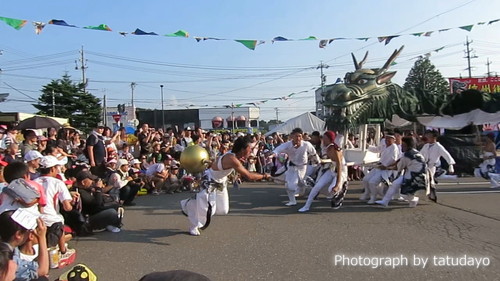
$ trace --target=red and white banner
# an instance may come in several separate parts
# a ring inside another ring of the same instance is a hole
[[[475,89],[480,91],[489,93],[500,92],[500,77],[487,77],[483,78],[449,78],[450,90],[453,93],[459,93],[462,91],[469,89]]]

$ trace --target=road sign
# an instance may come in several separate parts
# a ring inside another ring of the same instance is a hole
[[[113,114],[112,116],[115,122],[118,123],[119,123],[119,122],[121,118],[121,114]]]

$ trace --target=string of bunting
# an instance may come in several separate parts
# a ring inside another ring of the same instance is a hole
[[[384,42],[385,45],[389,44],[393,39],[402,36],[430,37],[434,32],[443,32],[455,29],[467,30],[469,33],[475,25],[490,25],[499,22],[500,18],[486,22],[480,22],[473,24],[456,27],[442,29],[422,32],[403,34],[385,36],[369,37],[357,37],[353,38],[339,37],[334,37],[327,39],[319,39],[313,35],[306,38],[298,39],[292,39],[281,36],[277,36],[270,40],[247,40],[196,36],[192,37],[198,42],[209,40],[226,41],[234,41],[240,43],[250,50],[254,50],[259,45],[270,42],[301,41],[319,41],[319,48],[325,48],[334,41],[343,40],[358,40],[367,41],[371,39],[377,39],[380,43]],[[108,25],[102,24],[95,26],[88,26],[80,27],[66,23],[67,22],[63,20],[51,19],[48,23],[37,21],[32,21],[36,34],[40,34],[46,26],[47,24],[52,25],[76,28],[105,31],[111,32],[112,30]],[[5,17],[0,17],[0,20],[17,30],[19,30],[25,26],[28,20],[17,19]],[[137,28],[132,32],[118,32],[120,35],[125,36],[129,34],[140,36],[161,36],[155,32],[148,32]],[[162,35],[166,37],[188,38],[191,36],[187,31],[179,30],[173,33],[166,34]]]
[[[227,105],[222,106],[225,108],[230,108],[234,107],[237,108],[241,107],[245,105],[252,105],[256,107],[269,101],[279,100],[283,100],[285,101],[291,98],[292,96],[303,93],[306,93],[310,91],[318,89],[318,87],[314,87],[310,89],[298,92],[289,94],[284,96],[273,98],[269,98],[271,99],[257,101],[253,102],[237,104]]]
[[[284,96],[263,100],[252,102],[236,104],[226,105],[221,106],[224,108],[233,108],[231,107],[238,108],[247,105],[251,105],[257,107],[262,104],[264,104],[269,101],[281,100],[285,101],[289,99],[293,96],[298,94],[310,92],[320,88],[321,87],[313,87],[308,90],[306,90],[298,92],[289,94]],[[433,53],[437,53],[449,46],[443,46],[438,48],[424,54],[410,58],[406,61],[412,61],[410,60],[418,59],[424,57],[430,57]],[[343,82],[341,78],[337,78],[335,84]],[[391,66],[399,64],[395,61],[391,63]],[[197,106],[193,104],[190,105],[186,107],[192,107]],[[207,106],[209,105],[204,105]]]

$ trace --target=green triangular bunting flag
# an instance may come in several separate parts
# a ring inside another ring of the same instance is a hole
[[[88,29],[99,30],[108,31],[112,31],[111,28],[109,28],[106,24],[102,24],[98,26],[88,26],[83,28]]]
[[[310,36],[309,37],[302,39],[299,40],[316,40],[318,39],[314,36]]]
[[[255,48],[257,44],[257,40],[235,40],[235,41],[240,43],[247,47],[248,48],[252,50],[255,50]]]
[[[472,30],[473,26],[474,25],[468,25],[466,26],[462,26],[458,28],[465,30],[466,30],[470,32]]]
[[[28,21],[24,20],[17,19],[2,17],[0,17],[0,20],[3,21],[10,26],[16,29],[17,30],[21,29],[26,23]]]
[[[171,37],[189,37],[189,33],[188,32],[183,30],[180,30],[174,33],[164,35],[166,36]]]

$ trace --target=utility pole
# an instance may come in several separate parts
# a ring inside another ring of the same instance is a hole
[[[490,62],[488,57],[487,60],[487,64],[486,62],[487,70],[487,77],[491,77],[490,66],[492,64],[491,60]]]
[[[106,94],[104,94],[103,99],[103,124],[106,128],[107,126],[107,115],[106,117],[107,109],[107,105]]]
[[[165,123],[164,112],[164,107],[163,90],[163,86],[165,85],[160,85],[161,91],[161,106],[162,114],[161,112],[162,116],[162,127],[163,131],[165,129],[164,127]]]
[[[82,72],[82,77],[83,89],[85,93],[86,91],[87,82],[85,70],[88,68],[86,64],[86,60],[84,56],[84,52],[83,47],[82,45],[80,52],[80,60],[79,58],[80,65],[78,65],[78,61],[75,61],[76,66],[75,67],[76,70],[80,69]]]
[[[52,116],[55,117],[55,93],[53,89],[52,92]]]
[[[133,82],[130,84],[131,88],[131,105],[133,113],[132,119],[135,119],[136,118],[135,115],[134,97],[134,91],[136,84],[137,83]]]
[[[134,91],[136,84],[137,83],[133,82],[130,84],[131,88],[131,106],[134,107]]]
[[[474,58],[478,58],[477,57],[474,53],[471,57],[471,52],[474,50],[470,48],[470,44],[474,41],[470,41],[469,42],[468,37],[466,37],[466,54],[465,58],[467,59],[468,66],[467,68],[469,76],[469,78],[472,78],[471,69],[471,64],[470,60]]]
[[[320,99],[321,107],[321,114],[320,118],[324,117],[325,113],[325,109],[323,105],[324,99],[324,88],[326,81],[326,75],[324,75],[323,70],[324,68],[328,68],[329,66],[325,64],[321,61],[319,66],[315,69],[320,69],[320,74],[321,84],[320,82],[321,88],[321,101]],[[317,107],[317,111],[319,109],[318,105]]]
[[[235,126],[234,122],[235,124],[234,111],[234,103],[232,103],[231,106],[231,133],[234,133]]]

